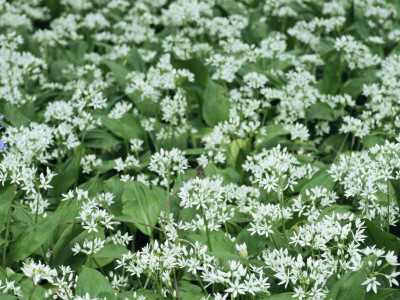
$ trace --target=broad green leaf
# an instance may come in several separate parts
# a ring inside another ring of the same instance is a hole
[[[152,300],[158,300],[160,299],[160,295],[152,290],[140,288],[136,292],[137,296],[145,296],[145,299]],[[127,295],[129,300],[130,299],[134,300],[139,299],[136,297],[129,298],[129,295]],[[125,293],[122,294],[124,294],[124,298],[117,297],[119,298],[117,299],[125,300],[126,298]],[[128,294],[133,295],[132,291]]]
[[[131,50],[126,57],[127,61],[127,66],[136,71],[145,72],[146,70],[146,65],[142,58],[137,50],[137,48],[132,45],[131,48]]]
[[[267,149],[271,148],[276,145],[275,144],[270,142],[279,137],[287,135],[290,133],[281,125],[279,124],[271,124],[266,126],[265,125],[266,134],[265,136],[261,136],[260,138],[261,142],[256,146],[257,149],[261,149],[265,148]]]
[[[205,169],[205,173],[207,176],[218,175],[223,177],[223,182],[226,184],[233,183],[239,183],[241,179],[240,175],[239,174],[235,169],[231,167],[223,169],[218,168],[214,163],[209,163]]]
[[[84,63],[84,56],[88,51],[89,46],[87,42],[85,41],[79,41],[81,40],[74,42],[71,45],[71,51],[74,55],[75,57],[74,62],[77,64],[83,65]]]
[[[400,181],[398,178],[397,180],[393,179],[391,180],[390,181],[390,182],[394,190],[395,199],[396,199],[399,209],[400,207]]]
[[[350,205],[338,205],[334,204],[334,205],[326,207],[322,210],[317,220],[318,222],[324,219],[326,215],[327,216],[332,216],[333,213],[337,213],[342,214],[349,213],[352,208]]]
[[[385,251],[393,250],[397,255],[400,250],[400,239],[396,236],[391,234],[384,231],[372,222],[364,218],[365,226],[367,227],[364,233],[367,237],[364,243],[367,246],[371,246],[376,245],[376,247],[381,249],[385,249]]]
[[[324,103],[317,102],[310,107],[307,112],[307,116],[308,120],[313,120],[315,119],[320,120],[333,121],[337,120],[341,113],[340,111],[332,109],[328,104]]]
[[[218,5],[223,8],[226,12],[232,15],[238,14],[241,15],[244,13],[242,8],[240,7],[236,1],[232,0],[220,0],[219,2],[218,0]]]
[[[53,247],[53,251],[51,256],[51,260],[54,264],[59,265],[63,265],[65,261],[63,260],[68,257],[68,253],[71,253],[71,249],[69,247],[70,241],[78,235],[83,230],[81,226],[77,224],[64,224],[67,223],[72,223],[76,221],[76,217],[78,213],[78,202],[76,198],[63,202],[58,206],[62,208],[62,217],[59,223],[65,223],[58,226],[54,232],[54,237],[55,243]]]
[[[43,287],[39,285],[37,286],[36,286],[34,290],[30,299],[33,300],[42,300],[46,298],[45,295],[46,289]]]
[[[292,300],[296,298],[293,298],[294,293],[292,292],[289,293],[285,293],[279,294],[268,296],[263,297],[262,299],[279,300]]]
[[[368,274],[362,269],[358,271],[350,271],[343,275],[333,286],[330,290],[325,299],[340,300],[349,300],[362,299],[366,292],[366,286],[360,285],[367,279]]]
[[[98,196],[99,194],[103,189],[103,181],[100,177],[99,179],[99,175],[97,175],[91,178],[87,181],[80,185],[79,186],[80,189],[87,191],[89,196],[92,197]]]
[[[342,67],[340,57],[340,53],[334,52],[333,54],[326,63],[323,69],[323,77],[319,84],[320,89],[321,93],[326,94],[335,94],[339,89],[341,85],[342,73]]]
[[[6,294],[0,294],[0,300],[9,300],[18,299],[17,297],[12,295]]]
[[[6,185],[5,187],[1,186],[0,189],[0,233],[4,230],[6,225],[8,212],[13,198],[14,190],[14,186],[12,185]]]
[[[32,226],[28,227],[18,236],[16,240],[11,243],[10,248],[8,259],[10,263],[19,261],[26,258],[34,252],[38,248],[48,239],[50,238],[59,223],[63,212],[61,205],[58,210],[54,213],[49,215],[39,223]]]
[[[228,253],[233,254],[238,256],[239,255],[237,251],[234,243],[227,237],[223,231],[212,231],[208,234],[210,235],[210,242],[212,247],[212,251],[215,252],[225,253],[228,254]]]
[[[18,127],[23,126],[27,126],[31,121],[23,112],[27,110],[23,108],[25,107],[20,108],[10,105],[6,103],[2,103],[1,108],[2,109],[1,113],[4,114],[4,117],[7,122],[10,122],[13,126]]]
[[[376,295],[373,291],[368,292],[366,295],[365,299],[368,300],[384,300],[388,299],[397,292],[399,292],[399,289],[389,288],[379,288],[378,287]],[[393,299],[398,299],[398,295],[395,295]]]
[[[108,209],[112,214],[117,216],[122,214],[122,196],[124,189],[125,183],[121,181],[120,180],[118,175],[116,175],[105,181],[104,182],[104,191],[112,193],[115,197],[114,202]]]
[[[143,130],[140,124],[139,120],[135,119],[135,117],[131,114],[127,113],[120,119],[111,119],[104,115],[101,119],[104,126],[110,130],[113,134],[126,140],[137,138],[143,138],[144,134]]]
[[[173,62],[172,63],[175,68],[182,69],[182,68],[187,69],[195,75],[195,83],[204,87],[207,83],[208,77],[208,73],[207,69],[201,61],[197,59],[181,60],[175,59],[171,61]]]
[[[248,140],[240,139],[236,139],[232,141],[229,147],[229,155],[233,162],[235,162],[239,153],[240,150],[244,148],[248,147]]]
[[[83,149],[81,146],[76,149],[75,153],[68,157],[67,160],[60,164],[55,168],[55,172],[57,175],[52,180],[51,184],[54,188],[50,190],[50,194],[54,196],[59,196],[64,193],[77,181],[79,173],[81,157],[82,157]]]
[[[93,148],[107,148],[114,147],[121,143],[115,136],[109,133],[103,129],[93,129],[86,132],[84,144],[86,147]]]
[[[206,87],[203,94],[202,115],[204,120],[209,126],[213,126],[220,122],[228,120],[229,116],[229,110],[230,104],[226,89],[209,79],[207,82]]]
[[[300,193],[304,196],[307,189],[309,189],[309,190],[314,187],[318,186],[327,188],[328,191],[332,190],[335,184],[334,180],[331,176],[327,171],[330,167],[328,166],[322,169],[321,169],[316,173],[314,175],[302,188]]]
[[[202,299],[205,295],[201,287],[198,285],[193,284],[185,280],[180,280],[178,283],[178,288],[180,295],[183,299],[189,299],[198,300]]]
[[[113,73],[115,81],[119,84],[123,85],[126,81],[126,75],[128,74],[128,70],[126,68],[119,64],[113,61],[108,60],[103,63],[111,70],[112,74]]]
[[[251,227],[249,225],[242,229],[242,230],[238,235],[235,241],[238,245],[245,243],[246,242],[248,255],[254,257],[260,254],[265,248],[267,244],[268,239],[267,237],[256,234],[251,235],[251,232],[247,230]]]
[[[93,256],[96,258],[116,258],[120,259],[122,256],[122,255],[127,253],[128,251],[124,246],[120,245],[111,244],[107,244],[97,253]]]
[[[88,268],[83,265],[83,271],[79,275],[77,282],[76,291],[77,296],[84,296],[88,293],[91,298],[99,298],[103,299],[104,298],[112,300],[117,298],[108,280],[99,272],[93,269]]]
[[[127,182],[124,187],[124,190],[122,196],[122,213],[128,216],[130,221],[135,224],[140,231],[147,235],[151,235],[153,230],[150,227],[138,224],[138,222],[150,225],[155,226],[159,215],[161,210],[161,203],[158,198],[153,191],[143,184],[139,182]]]

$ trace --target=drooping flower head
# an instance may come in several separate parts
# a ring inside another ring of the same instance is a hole
[[[2,150],[8,146],[0,139],[0,150]],[[4,119],[4,115],[0,115],[0,121]],[[0,130],[4,127],[0,125]]]

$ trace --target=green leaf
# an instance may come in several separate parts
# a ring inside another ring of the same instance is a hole
[[[114,147],[119,144],[120,144],[120,141],[113,135],[104,130],[98,129],[93,129],[86,132],[84,144],[86,147],[93,148],[107,148]]]
[[[378,288],[376,294],[371,291],[368,293],[367,294],[365,300],[386,300],[400,290],[396,289],[390,288]],[[396,296],[392,299],[398,299]]]
[[[310,107],[307,112],[307,117],[310,121],[315,119],[320,120],[333,121],[337,120],[341,113],[341,112],[337,110],[333,110],[328,104],[324,103],[317,102]]]
[[[239,174],[235,169],[231,167],[223,169],[218,168],[214,163],[209,163],[205,169],[205,173],[207,176],[211,176],[216,175],[222,176],[224,184],[228,184],[233,182],[238,183],[239,183],[241,178]]]
[[[319,216],[318,215],[317,223],[325,218],[325,216],[332,216],[333,212],[334,213],[344,214],[350,212],[351,206],[339,205],[333,205],[331,206],[325,207],[321,212]]]
[[[217,84],[210,79],[207,82],[206,87],[204,91],[203,96],[202,115],[205,122],[210,126],[214,126],[220,122],[228,120],[229,116],[229,111],[230,103],[228,98],[226,89],[224,87]]]
[[[399,209],[400,207],[400,180],[396,179],[398,180],[391,179],[393,180],[390,180],[390,182],[394,190],[395,198],[397,202]]]
[[[210,243],[212,247],[212,251],[215,252],[223,253],[228,254],[232,254],[236,256],[240,257],[237,251],[234,243],[226,236],[224,232],[220,231],[211,231],[209,235],[210,235]]]
[[[376,81],[376,70],[367,70],[367,71],[363,73],[361,77],[352,78],[347,81],[342,85],[341,90],[340,92],[343,94],[347,94],[355,98],[362,94],[364,84],[370,84]]]
[[[232,0],[220,0],[219,2],[218,0],[218,5],[224,9],[228,14],[234,15],[236,14],[243,15],[244,11],[243,12],[243,8],[240,7],[236,1]]]
[[[126,57],[127,61],[127,66],[128,66],[132,69],[137,71],[144,72],[146,71],[146,65],[141,56],[137,50],[136,47],[132,46],[131,50]]]
[[[246,243],[247,247],[248,255],[252,256],[256,256],[260,254],[265,248],[267,244],[268,239],[267,237],[256,234],[251,235],[251,234],[252,233],[247,230],[251,227],[250,226],[249,224],[248,226],[241,230],[241,231],[238,235],[235,241],[237,245],[238,244],[241,244]]]
[[[314,175],[303,187],[302,186],[301,193],[304,197],[305,195],[305,191],[314,187],[318,186],[322,187],[326,187],[328,191],[332,190],[335,184],[335,183],[333,179],[327,171],[330,167],[328,166],[326,167],[321,169],[316,173]]]
[[[39,285],[37,286],[36,286],[34,290],[30,299],[31,300],[41,300],[46,298],[45,295],[46,289],[43,287]]]
[[[294,293],[292,292],[288,293],[285,293],[274,295],[264,297],[261,299],[278,300],[292,300],[296,298],[293,298]]]
[[[114,215],[121,215],[122,213],[122,196],[125,184],[124,182],[120,181],[118,174],[105,181],[104,182],[104,191],[106,192],[110,192],[115,196],[114,201],[114,203],[107,209]]]
[[[97,253],[93,256],[96,258],[118,258],[118,259],[122,258],[122,255],[127,253],[128,251],[124,246],[120,245],[111,244],[107,244]]]
[[[11,123],[14,127],[26,126],[32,121],[22,113],[24,109],[4,103],[2,105],[2,115],[3,113],[6,121]]]
[[[368,236],[364,243],[367,246],[372,246],[376,245],[376,247],[381,249],[385,249],[385,251],[393,250],[397,255],[400,250],[400,239],[394,235],[391,234],[384,231],[379,227],[372,222],[366,219],[364,219],[365,224],[367,228],[364,233]]]
[[[14,186],[12,185],[6,185],[5,187],[1,186],[0,189],[0,233],[4,230],[7,219],[8,212],[13,198],[14,190]]]
[[[184,299],[200,300],[201,298],[205,296],[203,291],[201,287],[197,285],[191,283],[185,280],[182,280],[178,282],[178,289],[181,297]]]
[[[160,298],[159,294],[151,290],[141,288],[135,291],[137,296],[145,296],[144,300],[145,299],[152,300],[159,300]],[[129,299],[130,300],[135,300],[139,298],[137,297],[133,297],[133,293],[132,291],[130,292],[125,292],[118,294],[118,299],[123,300]]]
[[[101,119],[104,126],[110,130],[113,134],[126,140],[137,138],[143,139],[144,133],[142,128],[138,120],[131,114],[126,113],[121,119],[111,119],[106,116],[102,116]]]
[[[266,132],[266,136],[264,136],[260,137],[261,141],[257,146],[257,149],[261,149],[265,148],[268,149],[274,146],[275,146],[275,144],[270,142],[272,141],[278,137],[286,135],[290,133],[281,125],[279,124],[272,124],[265,126]]]
[[[153,230],[153,229],[147,226],[141,225],[137,223],[139,222],[155,226],[159,215],[161,210],[161,204],[158,198],[153,191],[143,184],[139,182],[126,182],[122,196],[122,207],[123,205],[122,213],[128,216],[130,221],[135,224],[140,231],[147,235],[151,235]]]
[[[80,189],[87,191],[89,196],[92,197],[94,197],[98,195],[103,189],[103,180],[99,178],[99,175],[96,175],[80,185],[79,186]]]
[[[172,63],[175,68],[182,69],[182,68],[187,69],[195,75],[195,83],[200,85],[204,87],[207,83],[208,77],[209,77],[207,68],[204,65],[200,60],[196,59],[182,60],[174,59],[173,58]]]
[[[128,70],[126,68],[119,64],[113,61],[108,61],[108,60],[103,63],[110,69],[110,71],[113,73],[115,81],[119,84],[123,85],[126,81],[126,75],[128,74]]]
[[[76,294],[80,296],[84,296],[88,293],[91,298],[100,298],[113,299],[117,299],[117,298],[108,280],[99,272],[93,269],[88,268],[83,265],[83,271],[79,275],[77,282],[76,290]]]
[[[8,259],[10,263],[19,261],[29,256],[45,242],[49,239],[59,223],[62,216],[63,210],[63,206],[59,206],[58,210],[54,214],[50,214],[44,219],[39,223],[32,226],[28,227],[19,235],[15,241],[11,243],[10,248]]]
[[[8,300],[19,299],[15,296],[6,294],[0,294],[0,300]]]
[[[321,93],[328,94],[335,94],[339,89],[341,85],[342,71],[340,60],[340,53],[334,52],[333,54],[326,63],[323,70],[323,77],[319,84]]]
[[[367,273],[363,270],[355,271],[350,271],[343,275],[333,286],[330,290],[325,299],[340,300],[346,300],[363,299],[363,297],[366,292],[366,286],[360,285],[365,281],[367,277]]]
[[[51,184],[54,188],[49,193],[54,196],[59,196],[67,191],[74,183],[76,181],[79,174],[80,163],[83,150],[81,146],[77,148],[75,153],[68,157],[66,161],[56,166],[55,171],[56,175],[53,179]]]

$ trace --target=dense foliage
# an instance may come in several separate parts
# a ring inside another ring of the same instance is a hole
[[[383,300],[398,297],[400,173],[400,2],[395,0],[125,0],[0,0],[0,112],[4,115],[0,149],[0,237],[0,299],[269,299],[274,300],[298,299]]]

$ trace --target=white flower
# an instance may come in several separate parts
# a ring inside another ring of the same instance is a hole
[[[377,286],[381,284],[376,280],[376,277],[371,277],[373,278],[367,278],[367,280],[361,284],[363,285],[367,285],[367,291],[368,293],[371,289],[371,287],[376,295],[377,291]]]
[[[226,289],[225,292],[230,293],[232,293],[232,297],[236,297],[239,294],[245,294],[246,288],[244,284],[242,283],[239,284],[239,280],[237,277],[234,283],[230,282],[229,281],[230,288]]]
[[[247,248],[247,247],[246,243],[244,243],[240,245],[238,244],[236,244],[236,249],[239,253],[242,258],[246,259],[248,255]]]
[[[389,281],[390,286],[392,287],[392,283],[393,284],[397,286],[399,285],[399,284],[396,278],[400,275],[400,272],[393,272],[393,273],[389,275],[385,275],[385,276]]]
[[[23,267],[21,269],[26,276],[32,278],[33,281],[36,286],[43,278],[51,283],[53,283],[53,278],[58,275],[57,274],[56,270],[52,269],[49,267],[43,264],[39,261],[39,263],[34,263],[32,259],[29,263],[23,263]]]

